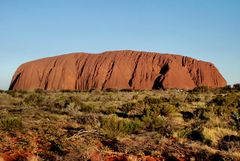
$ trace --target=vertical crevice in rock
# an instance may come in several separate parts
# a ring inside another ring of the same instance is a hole
[[[46,90],[47,90],[48,84],[48,80],[50,75],[52,71],[52,69],[50,69],[46,77],[45,81],[44,85],[45,83],[44,88]]]
[[[169,65],[168,64],[164,64],[161,69],[159,74],[160,74],[154,81],[152,89],[164,89],[163,84],[162,84],[166,74],[169,70]]]
[[[151,80],[152,78],[152,74],[154,70],[154,62],[157,55],[156,53],[153,57],[152,61],[152,65],[151,76]]]
[[[49,71],[46,77],[44,85],[44,89],[47,90],[48,89],[49,79],[50,75],[52,72],[53,68],[55,68],[57,62],[57,58],[54,62],[53,66]]]
[[[10,85],[9,90],[13,90],[14,87],[18,80],[19,80],[22,73],[19,73],[15,78]]]
[[[159,75],[154,81],[154,83],[152,89],[164,89],[162,82],[163,82],[164,78],[164,76],[163,75]]]
[[[91,80],[92,84],[92,89],[95,89],[96,87],[96,78],[98,74],[99,67],[101,66],[105,59],[106,58],[101,57],[98,61],[97,59],[95,65],[93,72]],[[100,61],[104,60],[103,61],[103,62]]]
[[[167,64],[163,65],[163,66],[160,71],[160,74],[165,75],[169,70],[169,66],[170,65]]]
[[[84,62],[82,66],[81,67],[80,71],[78,72],[77,79],[75,83],[75,89],[79,89],[79,83],[78,82],[82,75],[86,65],[88,58],[89,57],[86,57]],[[77,62],[77,72],[79,70],[80,66],[80,61],[82,59],[80,59],[78,60],[77,60],[76,64]]]
[[[186,66],[187,58],[188,57],[184,56],[182,58],[182,66],[186,67],[184,66]]]
[[[107,82],[110,78],[112,74],[115,63],[115,61],[113,61],[109,70],[106,76],[106,78],[102,86],[102,88],[103,90]]]
[[[132,73],[132,75],[129,81],[128,80],[128,84],[131,88],[133,84],[133,80],[136,74],[136,70],[138,66],[140,57],[142,56],[140,54],[137,58],[134,69]]]
[[[106,57],[101,57],[101,59],[100,59],[98,64],[96,66],[93,77],[93,80],[91,80],[95,83],[93,84],[95,89],[96,88],[97,88],[96,80],[98,80],[96,78],[99,74],[99,69],[101,69],[102,65],[105,63]]]

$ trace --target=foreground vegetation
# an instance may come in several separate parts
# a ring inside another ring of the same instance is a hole
[[[0,156],[6,160],[90,160],[94,161],[101,160],[179,160],[195,160],[199,161],[212,160],[240,160],[240,90],[238,84],[233,88],[227,87],[213,90],[202,87],[189,91],[173,90],[161,91],[163,90],[151,91],[119,91],[115,90],[83,92],[75,91],[57,91],[53,92],[40,90],[30,91],[0,91]]]

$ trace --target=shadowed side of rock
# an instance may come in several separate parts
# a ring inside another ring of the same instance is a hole
[[[105,89],[111,88],[118,89],[130,89],[141,90],[145,89],[149,90],[162,88],[163,89],[177,88],[178,89],[191,89],[198,86],[206,86],[215,88],[225,86],[226,82],[215,66],[213,64],[191,58],[178,55],[164,54],[125,50],[121,51],[112,51],[99,54],[75,53],[41,59],[26,63],[20,66],[14,74],[9,90],[29,90],[39,88],[50,90],[57,90],[61,89],[78,90]]]

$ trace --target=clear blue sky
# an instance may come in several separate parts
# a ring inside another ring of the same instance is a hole
[[[128,49],[146,51],[152,51],[164,53],[172,53],[179,54],[213,62],[227,80],[229,84],[240,82],[240,0],[37,0],[0,0],[0,89],[7,89],[13,74],[18,66],[23,63],[35,59],[50,56],[79,51],[90,52],[95,53],[110,50]]]

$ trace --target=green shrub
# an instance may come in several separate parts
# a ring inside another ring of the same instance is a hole
[[[154,116],[150,114],[147,114],[149,115],[145,115],[142,119],[143,124],[144,122],[144,128],[147,130],[153,131],[158,130],[165,127],[166,123],[166,118],[161,116]]]
[[[39,88],[34,90],[35,93],[39,93],[46,94],[46,90]]]
[[[109,106],[107,107],[102,107],[100,110],[101,113],[106,114],[113,114],[117,112],[117,107],[113,106]]]
[[[142,122],[144,123],[144,129],[150,131],[156,131],[164,133],[164,135],[166,135],[167,136],[169,132],[168,133],[166,126],[167,128],[167,120],[165,116],[169,115],[172,111],[171,108],[167,109],[169,108],[165,105],[154,105],[156,106],[149,107],[149,106],[144,109],[144,114],[142,118]]]
[[[79,111],[84,112],[98,112],[99,110],[93,105],[88,105],[84,103],[81,103],[79,106]]]
[[[186,129],[185,137],[194,141],[199,141],[205,144],[210,145],[212,144],[212,141],[206,138],[204,134],[203,133],[203,129],[200,127],[194,127]]]
[[[200,86],[196,87],[194,89],[190,90],[190,92],[195,93],[204,93],[209,92],[209,88],[206,86]]]
[[[162,104],[160,107],[159,105],[160,115],[167,117],[165,116],[168,116],[173,113],[177,111],[176,110],[175,106],[168,104]]]
[[[176,112],[176,107],[172,105],[165,103],[161,103],[163,104],[157,104],[149,106],[146,106],[144,110],[144,115],[149,115],[160,116],[158,115],[164,116],[168,116],[172,113]]]
[[[72,100],[72,97],[62,96],[58,97],[55,101],[54,99],[54,103],[53,103],[55,108],[61,109],[69,107],[67,106],[70,105],[71,102],[75,102]]]
[[[232,112],[231,116],[232,120],[233,129],[240,130],[240,109],[237,110],[239,111],[236,111]]]
[[[76,104],[74,102],[70,102],[72,103],[68,104],[66,108],[65,108],[61,110],[69,114],[70,115],[74,115],[78,113],[79,111],[78,105],[77,107]]]
[[[222,96],[224,95],[218,95],[215,97],[209,102],[208,103],[209,106],[213,105],[218,106],[222,106],[235,108],[239,106],[240,104],[240,100],[239,96],[233,93],[229,93],[229,94]]]
[[[24,102],[28,105],[33,106],[39,106],[43,105],[43,104],[45,100],[45,98],[43,94],[39,93],[30,93],[32,94],[28,95],[24,98]]]
[[[79,106],[78,108],[80,109],[82,107],[84,111],[85,105],[78,97],[69,95],[62,95],[58,97],[55,100],[51,101],[53,107],[60,109],[65,109],[69,107],[70,106],[74,106],[74,108],[78,106]]]
[[[0,120],[0,125],[1,129],[8,131],[17,130],[21,129],[22,127],[22,120],[20,118],[16,117],[10,117],[6,118]]]
[[[134,109],[134,108],[136,104],[137,103],[129,102],[127,103],[122,105],[121,111],[125,112],[126,113],[127,113],[133,109]]]
[[[134,99],[137,100],[139,96],[136,94],[137,95],[133,95],[132,97],[133,101]]]
[[[78,116],[77,116],[74,118],[73,118],[77,123],[85,125],[98,126],[99,126],[100,122],[99,120],[99,116],[94,114],[86,114]]]
[[[185,102],[191,103],[194,102],[199,102],[200,100],[200,99],[197,95],[193,94],[188,94],[186,98],[185,97]]]
[[[232,110],[228,108],[223,106],[215,106],[217,107],[213,107],[213,111],[212,111],[215,115],[223,117],[230,117],[231,111]]]
[[[212,99],[209,103],[210,104],[221,106],[225,104],[226,100],[223,96],[219,95],[216,96],[216,97]]]
[[[211,111],[208,109],[203,108],[199,107],[197,108],[193,111],[193,113],[195,118],[198,119],[203,120],[207,120],[210,119],[206,116],[207,112]]]
[[[118,117],[114,115],[109,115],[111,116],[106,116],[102,117],[101,122],[101,128],[103,129],[103,133],[104,133],[106,137],[112,139],[120,136],[124,136],[128,134],[136,133],[140,128],[141,126],[141,122],[138,120],[134,120],[118,118]]]
[[[222,96],[223,95],[218,95],[211,100],[211,101],[207,103],[208,107],[209,107],[213,110],[211,111],[218,116],[221,116],[225,118],[226,119],[230,119],[233,112],[236,112],[240,104],[240,98],[235,94],[233,94],[229,93],[229,94]]]
[[[162,100],[158,98],[154,98],[146,96],[143,101],[144,103],[150,105],[154,104],[158,104],[164,101],[162,101]]]

